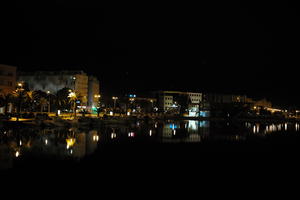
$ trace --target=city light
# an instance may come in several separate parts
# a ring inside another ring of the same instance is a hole
[[[76,93],[74,92],[70,92],[68,96],[70,98],[76,97]]]
[[[76,141],[76,139],[74,138],[68,138],[67,140],[66,138],[67,148],[68,149],[73,146],[74,146],[74,145]]]
[[[93,137],[93,141],[96,142],[100,141],[99,140],[99,136],[98,135],[94,135]]]
[[[130,132],[129,134],[128,132],[128,137],[135,137],[135,133],[134,132]]]
[[[112,133],[111,134],[111,139],[115,139],[117,136],[118,135],[114,132]]]

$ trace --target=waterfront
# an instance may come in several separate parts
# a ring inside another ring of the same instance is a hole
[[[4,127],[0,129],[0,168],[5,169],[24,168],[31,166],[44,166],[55,163],[58,167],[67,163],[75,166],[89,164],[95,164],[100,161],[107,160],[127,160],[135,159],[139,160],[158,159],[200,159],[204,152],[268,152],[291,151],[297,150],[299,142],[300,127],[300,123],[257,123],[230,121],[219,122],[209,121],[183,120],[155,120],[150,122],[141,120],[128,124],[108,124],[100,126],[96,128],[45,128],[33,127],[21,128],[17,127],[13,128]]]

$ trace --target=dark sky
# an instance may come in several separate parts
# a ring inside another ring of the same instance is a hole
[[[204,3],[199,4],[178,2],[163,3],[159,2],[133,3],[95,4],[82,1],[69,1],[57,0],[50,3],[19,1],[13,1],[13,5],[9,8],[1,7],[1,46],[0,63],[17,65],[22,70],[30,71],[40,69],[82,69],[100,78],[103,92],[108,94],[126,91],[135,91],[161,89],[177,89],[232,93],[242,93],[260,97],[266,96],[280,103],[298,103],[298,76],[297,69],[299,65],[299,8],[290,1],[283,1],[279,3],[272,1],[239,1]]]

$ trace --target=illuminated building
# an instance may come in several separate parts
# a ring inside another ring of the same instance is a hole
[[[16,67],[12,66],[4,65],[0,65],[0,93],[5,94],[9,93],[16,89]]]
[[[165,112],[171,111],[171,110],[179,112],[180,109],[184,111],[186,113],[188,113],[188,116],[197,116],[199,113],[199,109],[200,105],[203,101],[203,94],[201,93],[188,92],[174,91],[160,91],[156,93],[156,96],[158,96],[158,101],[159,109]]]
[[[6,95],[16,89],[16,67],[12,66],[4,65],[0,65],[0,95]],[[4,107],[0,107],[0,113],[6,112]],[[8,106],[8,111],[10,112],[12,108],[12,106],[10,103]]]
[[[87,105],[88,101],[88,76],[85,72],[81,71],[37,71],[35,72],[21,72],[18,77],[18,81],[24,82],[30,90],[34,90],[49,91],[53,94],[60,90],[64,88],[69,88],[76,91],[77,94],[82,97],[82,105]]]

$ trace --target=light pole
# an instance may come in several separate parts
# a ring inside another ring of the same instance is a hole
[[[96,105],[97,111],[97,117],[99,117],[100,113],[101,104],[100,101],[101,95],[100,94],[96,94],[95,96],[94,94],[94,98],[98,99],[97,100],[97,107]]]
[[[152,106],[151,111],[152,113],[153,111],[153,102],[155,102],[151,99],[150,101]]]
[[[18,84],[18,88],[16,90],[18,96],[18,100],[17,115],[17,121],[19,121],[20,113],[21,115],[22,100],[22,92],[24,91],[23,87],[23,83],[19,82]]]
[[[71,78],[73,82],[73,89],[76,90],[76,86],[75,88],[76,84],[76,77],[74,76],[72,77]]]
[[[114,110],[116,107],[116,102],[118,99],[118,97],[112,97],[112,98],[114,101]]]
[[[48,98],[49,98],[48,103],[48,114],[50,114],[51,108],[51,98],[50,93],[52,92],[48,91],[47,90]]]
[[[99,105],[100,107],[100,101],[101,95],[100,94],[96,94],[95,96],[94,94],[94,98],[98,99],[97,100],[97,107]]]

